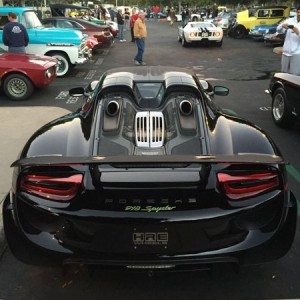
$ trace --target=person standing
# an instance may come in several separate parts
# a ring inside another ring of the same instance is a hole
[[[144,51],[145,47],[145,39],[147,36],[147,31],[145,21],[145,13],[143,12],[139,12],[138,17],[134,24],[134,37],[136,42],[137,48],[137,54],[134,59],[136,65],[146,65],[146,64],[143,60]]]
[[[137,13],[135,8],[132,9],[132,14],[130,18],[130,22],[131,38],[131,42],[135,42],[134,33],[134,27],[135,21],[136,21],[138,17],[138,13]]]
[[[176,19],[176,16],[174,8],[172,7],[170,10],[169,14],[170,18],[170,26],[174,26],[173,25]]]
[[[182,9],[181,15],[182,17],[182,27],[186,26],[185,25],[186,14],[185,9]]]
[[[128,29],[129,28],[130,18],[130,13],[128,9],[129,8],[125,8],[124,17],[124,25],[125,29]]]
[[[122,10],[120,9],[118,9],[117,15],[116,15],[118,27],[118,37],[120,42],[126,42],[126,40],[124,38],[124,16],[123,18]]]
[[[115,12],[114,11],[111,7],[109,8],[108,9],[111,19],[111,21],[114,21],[115,16]]]
[[[26,28],[21,24],[17,21],[17,16],[14,12],[9,12],[8,14],[8,18],[9,22],[4,25],[3,30],[3,35],[2,39],[5,46],[8,46],[8,52],[17,53],[26,53],[25,47],[28,46],[29,41],[29,37]]]
[[[160,9],[156,4],[153,8],[153,16],[155,21],[158,21],[158,14],[160,10]]]
[[[296,16],[295,16],[287,21],[278,25],[277,30],[278,33],[285,33],[285,39],[283,47],[283,51],[281,61],[281,72],[288,73],[296,75],[300,75],[300,6],[298,6]]]
[[[106,10],[101,4],[99,8],[100,10],[100,19],[106,20],[107,19],[106,16]]]

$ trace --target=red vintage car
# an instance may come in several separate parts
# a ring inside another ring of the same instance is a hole
[[[43,19],[41,22],[44,26],[49,27],[49,26],[57,28],[66,28],[74,30],[80,30],[83,34],[87,34],[89,39],[96,41],[97,45],[94,45],[93,50],[96,50],[100,48],[112,46],[111,45],[113,42],[113,36],[111,33],[110,27],[107,25],[102,25],[94,24],[88,21],[79,18],[69,17],[51,17]]]
[[[9,99],[17,101],[20,100],[25,100],[31,96],[35,88],[42,88],[47,86],[56,78],[57,74],[58,60],[53,57],[36,55],[32,54],[9,53],[0,47],[0,82],[1,88],[4,93]]]

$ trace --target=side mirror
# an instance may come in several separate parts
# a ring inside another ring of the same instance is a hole
[[[76,97],[82,96],[85,95],[85,89],[82,87],[75,87],[77,88],[73,88],[69,90],[69,95]]]
[[[215,95],[222,96],[227,96],[229,93],[229,89],[227,87],[221,86],[214,86],[214,89],[213,90]]]

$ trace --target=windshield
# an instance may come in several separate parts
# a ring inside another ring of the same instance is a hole
[[[141,103],[146,102],[148,107],[157,107],[161,104],[164,94],[164,87],[162,83],[161,82],[157,83],[153,82],[154,83],[137,83],[135,87],[135,91],[137,102],[138,100],[139,105],[143,106]]]
[[[214,27],[211,23],[205,22],[207,23],[202,23],[196,22],[198,23],[191,23],[191,28],[195,28],[200,29],[204,27]]]
[[[41,27],[42,25],[39,19],[34,11],[25,11],[22,16],[22,24],[28,29],[32,28]]]

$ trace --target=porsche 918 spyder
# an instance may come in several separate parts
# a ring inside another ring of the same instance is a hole
[[[9,247],[16,258],[28,264],[49,265],[56,263],[64,265],[77,264],[96,265],[103,268],[118,268],[128,270],[155,270],[172,271],[205,268],[217,263],[227,263],[238,265],[261,263],[282,257],[290,249],[295,234],[297,214],[296,198],[288,188],[285,162],[278,148],[266,133],[250,122],[227,113],[216,105],[214,99],[215,95],[224,96],[230,92],[227,87],[213,86],[207,81],[198,79],[192,71],[181,68],[158,66],[143,66],[111,69],[103,73],[99,79],[88,86],[70,89],[72,97],[83,97],[84,103],[81,109],[52,121],[35,132],[25,145],[16,161],[11,164],[14,169],[11,189],[3,203],[4,228]]]
[[[211,44],[221,48],[223,41],[223,29],[214,25],[213,23],[209,22],[189,22],[182,26],[178,27],[178,41],[181,42],[183,47],[185,47],[194,43],[199,43],[207,45]]]

